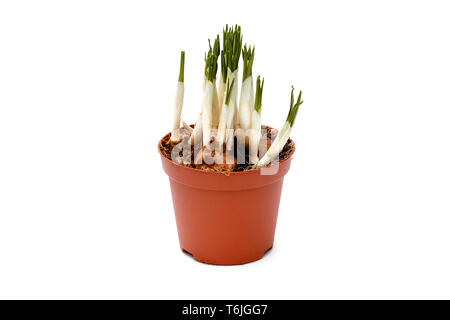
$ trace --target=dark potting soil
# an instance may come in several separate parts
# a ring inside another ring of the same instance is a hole
[[[248,154],[248,147],[245,148],[245,155],[238,154],[238,150],[243,149],[238,147],[238,143],[236,137],[234,140],[234,158],[245,159],[245,163],[240,164],[224,165],[213,164],[209,165],[205,163],[197,164],[194,163],[194,154],[199,153],[201,146],[190,146],[188,141],[189,137],[188,131],[182,128],[180,132],[183,137],[183,141],[175,144],[170,142],[170,134],[163,138],[160,144],[161,153],[167,158],[176,163],[184,165],[188,167],[200,169],[208,171],[231,172],[237,172],[255,169],[254,165],[249,163]],[[262,135],[261,139],[267,139],[267,149],[270,148],[271,143],[275,138],[278,131],[267,126],[262,126]],[[290,156],[293,151],[293,144],[292,140],[288,140],[279,155],[279,162]],[[182,154],[183,148],[190,148],[191,153],[187,155]],[[172,160],[171,156],[174,151],[176,155],[176,159]],[[260,159],[264,154],[259,154]],[[177,151],[173,149],[177,147]]]

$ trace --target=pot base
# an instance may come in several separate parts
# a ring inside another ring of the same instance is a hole
[[[194,254],[185,249],[181,248],[182,252],[187,255],[194,259],[196,261],[202,263],[213,265],[219,265],[228,266],[237,265],[241,265],[254,262],[259,260],[263,258],[272,248],[272,245],[271,247],[267,249],[264,253],[250,257],[251,256],[248,256],[242,259],[236,260],[228,260],[230,261],[223,260],[219,262],[208,257],[201,257]]]

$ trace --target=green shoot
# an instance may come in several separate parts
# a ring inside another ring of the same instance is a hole
[[[227,67],[233,72],[238,68],[239,62],[242,46],[242,42],[241,27],[237,25],[234,27],[228,28],[227,24],[223,32],[223,49],[224,59]]]
[[[262,105],[262,97],[264,82],[264,77],[261,83],[260,76],[257,77],[256,85],[255,100],[254,105],[254,109],[259,113]]]
[[[227,88],[226,92],[225,105],[229,105],[230,100],[231,96],[231,93],[234,85],[235,79],[233,79],[231,83],[231,86],[229,80],[227,83]]]
[[[178,82],[184,82],[184,74],[185,56],[185,52],[183,51],[181,51],[180,64],[180,68]]]
[[[226,60],[223,49],[221,52],[221,68],[222,82],[225,84],[227,80],[227,70],[228,66],[227,65]]]
[[[207,54],[205,52],[205,76],[208,81],[212,81],[216,79],[217,71],[218,65],[217,67],[218,55],[217,55],[220,51],[220,42],[219,37],[218,35],[214,42],[214,46],[212,48],[211,45],[210,40],[208,40],[209,44],[209,50]]]
[[[290,107],[287,119],[286,121],[289,122],[290,126],[292,127],[295,121],[299,107],[303,102],[301,99],[302,93],[302,91],[300,91],[296,102],[294,105],[294,88],[292,85],[291,96]]]
[[[220,39],[218,34],[215,40],[214,39],[213,54],[215,54],[218,58],[219,56],[221,51],[220,48]]]
[[[252,67],[254,59],[255,46],[253,46],[253,50],[249,45],[248,49],[246,44],[242,50],[243,64],[243,76],[242,81],[245,81],[248,77],[252,75]]]

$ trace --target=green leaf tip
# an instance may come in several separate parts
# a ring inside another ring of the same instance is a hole
[[[213,52],[217,57],[219,57],[221,49],[220,51],[220,39],[218,33],[217,36],[214,41]]]
[[[242,46],[242,42],[241,27],[237,25],[229,28],[227,24],[223,31],[223,49],[222,54],[224,57],[225,67],[229,68],[233,72],[238,68],[239,62]]]
[[[208,39],[209,47],[209,49],[207,53],[205,53],[205,76],[207,80],[212,81],[216,79],[218,64],[217,65],[219,54],[220,56],[220,42],[219,35],[217,35],[216,39],[215,37],[213,48],[211,45],[210,39]]]
[[[298,111],[299,107],[303,102],[303,100],[301,100],[302,93],[301,89],[300,91],[297,100],[294,105],[294,87],[292,86],[290,103],[290,107],[287,119],[286,121],[290,123],[291,128],[294,124]]]
[[[180,60],[180,68],[178,81],[180,82],[184,82],[184,75],[185,57],[185,51],[181,51]]]
[[[255,95],[254,110],[256,110],[259,114],[262,104],[262,97],[264,82],[264,77],[261,83],[261,80],[259,75],[258,75],[256,83],[256,90]]]
[[[231,86],[229,80],[227,83],[227,88],[225,100],[225,105],[229,105],[230,100],[231,96],[231,92],[232,92],[235,80],[234,78],[231,83]]]
[[[252,75],[252,67],[254,59],[255,47],[254,45],[253,48],[250,45],[247,49],[247,45],[244,45],[244,48],[242,49],[243,65],[243,79],[241,80],[245,81],[248,77]]]

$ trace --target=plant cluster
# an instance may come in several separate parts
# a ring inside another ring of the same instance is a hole
[[[241,27],[237,25],[231,27],[227,26],[223,29],[222,38],[222,49],[219,34],[214,39],[213,45],[208,39],[209,46],[204,58],[205,62],[202,103],[199,115],[193,128],[189,126],[183,121],[183,128],[180,128],[184,94],[184,77],[185,51],[181,52],[179,77],[176,90],[172,131],[169,142],[172,146],[176,144],[189,145],[188,149],[177,153],[182,159],[194,159],[194,163],[202,168],[213,168],[220,171],[229,171],[234,169],[239,162],[237,156],[243,152],[236,152],[236,149],[244,150],[244,159],[254,168],[263,167],[277,160],[288,140],[300,106],[303,102],[301,90],[295,100],[293,86],[291,92],[290,107],[286,121],[278,133],[273,129],[269,135],[262,132],[261,116],[264,81],[258,74],[255,89],[252,70],[255,53],[255,46],[242,45],[242,38]],[[240,88],[238,76],[241,54],[243,70]],[[186,154],[193,150],[196,155],[192,156]],[[216,80],[218,71],[219,75],[218,85]],[[265,139],[270,136],[270,140],[268,144]],[[237,98],[240,90],[239,101]]]

